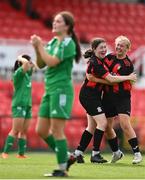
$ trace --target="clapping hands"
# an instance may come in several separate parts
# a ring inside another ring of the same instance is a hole
[[[42,44],[42,39],[38,36],[34,34],[35,35],[32,35],[30,39],[32,40],[30,40],[31,44],[35,47],[37,47]]]

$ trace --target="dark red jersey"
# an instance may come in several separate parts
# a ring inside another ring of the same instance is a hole
[[[92,56],[88,62],[88,65],[86,73],[94,75],[96,77],[100,78],[104,78],[109,74],[109,70],[108,69],[103,62],[104,60],[103,61],[96,57],[97,56]],[[103,85],[99,83],[93,82],[90,81],[86,78],[83,84],[81,92],[82,91],[83,91],[82,94],[88,96],[92,95],[91,96],[102,93]]]
[[[109,71],[112,75],[128,75],[134,71],[134,69],[133,65],[131,61],[128,57],[127,55],[124,59],[117,59],[115,55],[114,54],[110,54],[108,55],[107,55],[104,61],[105,65],[108,67]],[[130,89],[131,91],[132,86],[130,82],[131,81],[125,81],[123,82],[114,84],[116,85],[110,86],[105,86],[104,93],[115,94],[125,95],[130,94]]]

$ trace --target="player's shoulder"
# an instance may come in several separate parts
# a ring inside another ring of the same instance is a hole
[[[114,57],[115,59],[115,53],[110,53],[106,55],[106,58],[109,60],[113,59]]]
[[[130,57],[127,55],[126,54],[126,59],[129,61],[131,61]]]
[[[13,76],[16,76],[20,74],[24,74],[24,72],[22,66],[21,66],[16,70],[14,71]]]
[[[73,46],[75,45],[75,43],[73,39],[71,38],[73,37],[65,37],[63,41],[63,45],[66,46],[70,45]]]
[[[103,64],[102,60],[101,60],[97,57],[94,55],[92,55],[90,59],[90,62],[93,64],[91,65],[98,66]]]
[[[55,36],[54,38],[53,38],[49,41],[46,43],[45,48],[46,49],[48,49],[49,50],[51,46],[55,43],[56,43],[57,39]]]

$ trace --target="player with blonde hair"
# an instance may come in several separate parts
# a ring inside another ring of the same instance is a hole
[[[103,97],[102,101],[104,110],[108,121],[106,131],[106,135],[108,139],[108,141],[113,152],[113,154],[111,162],[114,163],[123,157],[123,153],[119,150],[117,137],[113,127],[113,125],[114,119],[117,115],[122,129],[129,143],[134,154],[134,157],[132,163],[135,164],[140,163],[142,160],[142,156],[139,149],[138,140],[135,132],[132,126],[130,121],[131,103],[131,96],[132,82],[130,81],[125,81],[111,86],[106,85],[104,89]],[[115,40],[115,54],[108,54],[104,62],[107,66],[109,70],[114,76],[119,75],[125,76],[128,75],[134,71],[134,68],[132,63],[127,54],[131,47],[131,43],[129,39],[125,36],[120,35],[122,36],[118,36]],[[99,82],[98,81],[95,77],[89,76],[88,75],[88,79],[95,82]]]

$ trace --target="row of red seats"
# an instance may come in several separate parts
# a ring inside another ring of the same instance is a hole
[[[52,37],[51,30],[50,30],[44,26],[42,22],[37,20],[32,20],[27,16],[26,16],[25,12],[21,11],[17,11],[12,8],[6,1],[2,1],[4,2],[0,2],[0,10],[1,8],[0,15],[0,20],[1,18],[0,24],[1,28],[0,29],[0,38],[6,38],[11,39],[9,38],[20,39],[30,39],[31,34],[35,34],[39,35],[46,40],[51,38]],[[7,12],[9,12],[9,17],[7,16]],[[21,34],[20,32],[21,30]]]
[[[43,1],[41,4],[40,1],[36,0],[34,4],[34,6],[40,13],[43,17],[50,17],[58,12],[62,10],[66,10],[66,9],[70,11],[74,14],[76,21],[77,26],[76,27],[79,36],[87,41],[91,39],[96,36],[102,36],[106,38],[109,43],[111,43],[114,38],[121,34],[126,35],[131,39],[133,44],[133,48],[132,51],[136,49],[139,46],[145,43],[145,37],[144,39],[145,30],[144,26],[145,10],[145,6],[141,4],[114,3],[103,3],[95,1],[78,1],[74,0],[70,2],[70,1],[66,0],[64,1],[56,0],[49,3],[49,5],[47,1]],[[86,29],[86,24],[88,25],[87,28],[87,32]],[[81,9],[83,9],[83,15],[81,10]],[[136,17],[138,17],[138,19],[136,22]],[[45,6],[45,10],[44,12],[44,8]]]
[[[70,10],[74,14],[76,21],[76,30],[78,34],[81,39],[83,38],[88,41],[96,36],[102,36],[106,38],[109,43],[111,43],[113,39],[117,36],[121,34],[125,34],[132,40],[133,46],[133,50],[139,46],[145,43],[145,38],[144,34],[145,34],[144,22],[145,14],[145,6],[140,4],[106,3],[98,3],[95,1],[86,1],[78,0],[80,1],[72,0],[71,2],[67,0],[63,1],[57,0],[49,2],[45,0],[41,2],[37,0],[33,2],[33,7],[41,14],[43,19],[50,18],[54,14],[59,11],[66,10]],[[1,19],[0,24],[2,28],[0,30],[0,37],[11,38],[25,39],[29,39],[31,35],[35,33],[41,36],[45,39],[49,39],[52,37],[51,30],[50,30],[43,26],[41,22],[35,20],[31,20],[26,16],[24,12],[18,12],[14,10],[5,2],[0,2],[1,9],[0,16]],[[20,28],[23,22],[25,25],[21,29],[21,33],[19,33]],[[7,18],[7,11],[9,11],[9,15],[11,18]],[[88,25],[88,21],[90,26],[87,26],[87,31],[86,30],[86,25]],[[22,1],[25,6],[26,1]],[[135,17],[139,17],[138,18],[137,22]],[[81,10],[83,8],[83,16]]]

